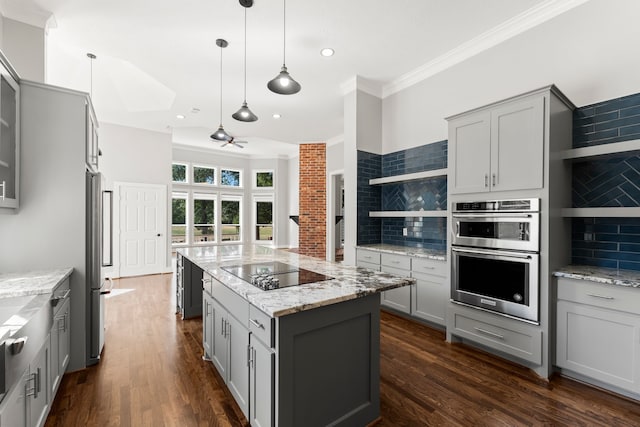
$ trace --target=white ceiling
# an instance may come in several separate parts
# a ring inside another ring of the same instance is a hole
[[[247,102],[259,120],[253,123],[242,123],[230,118],[243,101],[243,74],[244,8],[235,0],[1,0],[6,16],[29,22],[26,17],[54,17],[48,21],[47,83],[93,92],[95,108],[100,121],[164,132],[172,132],[174,143],[219,148],[208,138],[220,123],[220,49],[214,44],[217,38],[225,38],[230,44],[223,52],[223,125],[230,134],[250,142],[244,151],[225,146],[224,151],[245,154],[265,153],[296,154],[298,142],[338,140],[343,132],[343,94],[356,75],[365,78],[371,91],[386,96],[427,75],[436,73],[585,1],[581,0],[324,0],[317,1],[289,0],[287,4],[286,63],[292,76],[303,86],[300,93],[287,96],[270,93],[265,84],[279,72],[283,56],[283,3],[278,0],[257,0],[247,12]],[[328,59],[318,53],[324,46],[335,49],[335,55]],[[92,73],[87,51],[97,54]],[[278,120],[271,118],[275,112],[283,116]],[[187,117],[182,120],[175,118],[179,113]]]

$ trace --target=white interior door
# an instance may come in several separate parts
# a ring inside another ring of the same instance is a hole
[[[165,269],[167,217],[166,187],[162,185],[122,183],[119,187],[119,241],[120,277],[162,273]]]

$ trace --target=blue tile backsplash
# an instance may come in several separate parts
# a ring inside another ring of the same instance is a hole
[[[576,264],[597,266],[610,268],[640,271],[640,218],[572,218],[572,263]]]
[[[358,151],[358,244],[386,243],[402,246],[426,248],[445,251],[446,247],[446,218],[368,218],[368,211],[410,211],[447,209],[447,177],[440,177],[372,186],[368,184],[370,178],[384,177],[447,168],[447,140],[382,155]],[[403,228],[407,228],[407,236],[403,235]]]
[[[636,152],[608,156],[604,158],[574,163],[572,171],[572,206],[577,208],[588,207],[640,207],[640,155]],[[572,263],[640,271],[640,218],[573,218],[572,223]],[[573,120],[573,148],[584,147],[636,139],[640,139],[640,93],[579,108],[574,111]]]
[[[574,148],[631,140],[640,139],[640,93],[581,107],[574,110],[573,119],[573,144]]]

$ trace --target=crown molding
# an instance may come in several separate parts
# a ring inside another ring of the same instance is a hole
[[[57,23],[53,14],[46,10],[41,8],[32,2],[27,2],[23,0],[0,0],[0,13],[6,18],[10,19],[43,29],[57,28]]]
[[[376,97],[381,98],[382,96],[382,88],[379,84],[372,81],[356,75],[342,84],[340,85],[343,96],[353,91],[358,90],[369,94]]]
[[[385,98],[411,86],[472,57],[501,43],[585,3],[590,0],[546,0],[466,42],[440,56],[418,68],[403,75],[397,79],[383,86],[381,97]]]

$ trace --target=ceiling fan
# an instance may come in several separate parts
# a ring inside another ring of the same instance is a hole
[[[248,142],[249,141],[239,140],[235,140],[235,137],[231,136],[231,138],[227,140],[221,145],[220,146],[221,148],[226,146],[227,145],[232,145],[236,147],[241,149],[245,147],[244,146],[240,144],[247,144]]]

